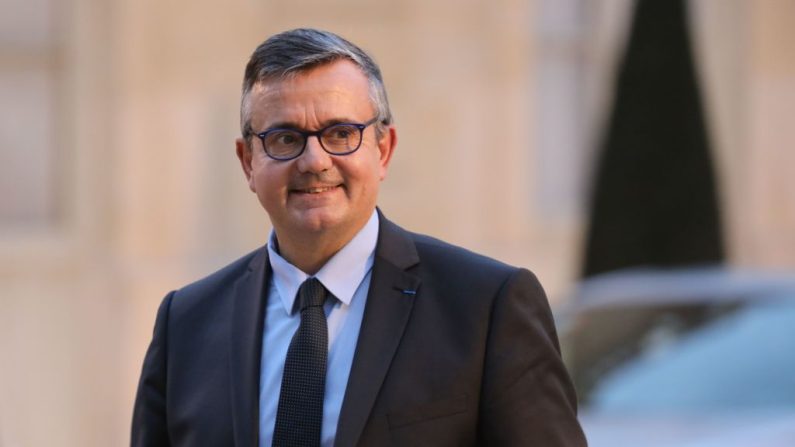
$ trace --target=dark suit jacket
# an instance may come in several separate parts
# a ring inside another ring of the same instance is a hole
[[[576,395],[560,358],[558,344],[548,304],[540,284],[532,274],[426,236],[409,233],[382,217],[367,304],[336,434],[335,446],[530,446],[547,447],[587,445],[576,416]],[[258,400],[264,312],[270,269],[266,251],[263,247],[206,278],[166,295],[158,311],[153,338],[145,358],[134,410],[132,434],[133,446],[256,446],[258,442]]]

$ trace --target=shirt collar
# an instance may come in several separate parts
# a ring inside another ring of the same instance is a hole
[[[377,213],[373,211],[372,215],[364,226],[347,244],[328,260],[315,276],[333,296],[346,305],[350,305],[354,294],[362,281],[372,267],[374,260],[374,254],[378,236],[379,224]],[[299,286],[310,276],[285,260],[276,250],[276,234],[271,230],[270,241],[268,245],[269,258],[273,274],[272,280],[279,294],[286,312],[291,315]]]

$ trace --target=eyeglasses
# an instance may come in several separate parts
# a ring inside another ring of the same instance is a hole
[[[362,142],[364,129],[378,121],[378,115],[372,119],[362,124],[352,123],[337,123],[313,132],[287,128],[277,128],[268,130],[264,132],[255,134],[262,142],[264,150],[268,156],[276,160],[285,161],[296,158],[304,152],[309,137],[317,136],[321,146],[327,153],[334,155],[348,155],[358,150]]]

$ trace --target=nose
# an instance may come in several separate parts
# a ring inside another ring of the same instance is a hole
[[[297,166],[300,172],[319,173],[329,169],[332,164],[331,155],[326,152],[321,145],[318,136],[310,136],[307,140],[305,150],[297,160]]]

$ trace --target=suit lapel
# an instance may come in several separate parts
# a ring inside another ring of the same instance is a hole
[[[232,296],[233,304],[230,337],[230,387],[232,403],[232,414],[234,438],[234,445],[240,447],[252,447],[258,444],[259,382],[263,327],[264,321],[266,284],[270,275],[270,265],[267,258],[267,249],[262,247],[249,264],[248,271],[237,284]]]
[[[356,444],[369,417],[379,391],[388,371],[409,318],[420,282],[419,278],[405,270],[419,262],[414,243],[406,232],[384,218],[379,211],[380,227],[373,272],[363,319],[342,407],[336,435],[335,446],[352,446]]]

